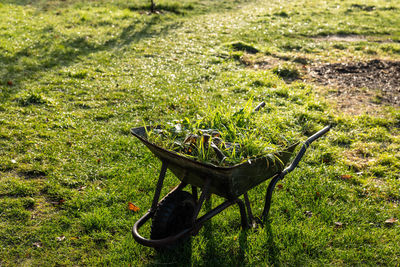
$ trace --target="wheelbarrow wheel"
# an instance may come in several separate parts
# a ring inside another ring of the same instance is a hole
[[[158,205],[154,216],[152,222],[151,231],[150,235],[151,239],[162,239],[171,236],[175,235],[185,229],[191,227],[192,223],[192,218],[194,214],[196,205],[196,201],[194,197],[189,193],[185,191],[178,191],[166,196]]]

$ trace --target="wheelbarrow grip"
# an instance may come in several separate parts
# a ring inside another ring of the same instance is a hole
[[[254,110],[254,112],[257,112],[258,111],[266,105],[266,104],[263,100],[262,102],[258,104]]]
[[[282,172],[281,177],[282,177],[294,170],[297,166],[301,159],[304,155],[307,149],[311,143],[325,134],[330,130],[331,126],[330,124],[329,126],[327,126],[310,137],[303,143],[303,145],[293,161],[289,167],[288,167]]]

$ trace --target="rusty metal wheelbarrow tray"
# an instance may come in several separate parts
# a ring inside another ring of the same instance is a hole
[[[271,157],[266,156],[246,161],[240,164],[228,167],[217,166],[200,162],[184,156],[173,151],[167,150],[148,141],[145,127],[139,127],[131,130],[131,133],[147,146],[152,153],[162,161],[167,161],[169,170],[182,182],[196,186],[200,188],[204,186],[206,180],[210,179],[210,185],[209,192],[228,199],[235,198],[239,196],[266,180],[281,172],[290,159],[298,143],[293,144],[282,151],[275,154]]]

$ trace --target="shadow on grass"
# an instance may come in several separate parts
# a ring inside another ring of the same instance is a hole
[[[192,239],[190,239],[170,249],[168,249],[157,251],[152,262],[147,265],[149,266],[159,265],[182,266],[191,266],[192,246]]]
[[[221,245],[219,240],[215,238],[215,235],[213,231],[219,231],[218,227],[214,227],[211,220],[204,223],[204,236],[207,243],[205,253],[203,257],[205,266],[238,266],[245,265],[245,253],[248,248],[247,239],[248,231],[241,231],[238,238],[237,242],[239,242],[240,248],[238,252],[228,253],[224,250],[220,250]],[[207,212],[212,209],[212,205],[211,201],[207,201],[205,206]],[[232,206],[231,209],[236,208],[236,206]]]
[[[79,60],[80,56],[87,56],[94,53],[111,50],[116,47],[120,47],[132,43],[136,43],[143,39],[166,34],[171,30],[179,27],[179,22],[170,20],[162,21],[162,15],[158,14],[152,14],[141,16],[147,21],[137,21],[123,29],[121,33],[115,37],[101,44],[92,43],[84,37],[77,37],[59,42],[54,41],[54,39],[62,38],[57,33],[51,34],[54,29],[52,26],[45,27],[42,31],[36,34],[46,36],[40,39],[32,46],[25,48],[11,56],[0,54],[0,103],[5,102],[13,95],[22,89],[21,84],[32,79],[41,79],[39,74],[61,66],[68,66]],[[163,12],[168,12],[180,15],[191,12],[198,15],[207,12],[222,12],[228,9],[232,9],[232,2],[228,1],[221,3],[217,1],[211,5],[202,3],[187,2],[156,3],[156,10]],[[4,0],[3,4],[24,5],[35,6],[41,12],[46,12],[47,9],[54,8],[64,8],[68,5],[79,4],[85,4],[85,2],[80,0],[73,0],[69,1],[59,0],[51,1],[11,0]],[[138,1],[128,2],[122,1],[115,2],[121,7],[125,7],[133,11],[141,11],[146,12],[149,6]],[[234,5],[238,5],[241,1],[245,2],[245,0],[237,0]]]
[[[206,243],[205,248],[201,248],[201,264],[205,266],[246,266],[246,253],[249,249],[248,236],[251,230],[241,230],[237,241],[240,247],[239,251],[230,253],[226,253],[226,250],[220,250],[221,246],[220,241],[216,238],[213,230],[218,231],[218,227],[214,227],[211,220],[204,223],[203,230],[204,240]],[[188,240],[173,247],[173,248],[157,251],[150,262],[145,266],[165,265],[178,266],[191,266],[195,264],[192,260],[192,243],[193,239],[188,239]],[[272,266],[281,265],[278,258],[279,250],[275,244],[270,222],[268,220],[264,225],[266,236],[266,240],[265,245],[261,246],[264,248],[265,262]],[[212,204],[211,200],[207,200],[204,204],[206,212],[212,211]]]
[[[28,5],[32,4],[32,1],[30,0],[3,0],[2,3],[5,4],[21,5]]]
[[[3,102],[21,89],[20,84],[24,81],[34,78],[38,73],[62,66],[69,66],[79,59],[80,56],[87,56],[91,54],[112,49],[112,48],[125,46],[153,36],[166,34],[171,30],[177,28],[178,23],[167,23],[166,25],[159,27],[155,30],[152,26],[163,24],[158,15],[152,15],[149,21],[145,22],[143,26],[139,26],[143,22],[133,23],[122,30],[119,35],[99,45],[91,43],[84,37],[77,37],[73,39],[69,39],[54,45],[51,40],[38,42],[33,46],[23,49],[12,56],[0,55],[0,61],[4,67],[0,73],[1,77],[0,86],[3,84],[3,90],[0,90],[1,98]],[[25,58],[33,58],[37,61],[33,63],[24,63]],[[52,31],[51,27],[43,28],[43,34],[49,33],[45,31]],[[48,51],[49,47],[52,50]]]
[[[207,241],[207,245],[205,255],[206,262],[209,259],[213,259],[218,256],[216,255],[215,246],[215,241],[213,233],[213,227],[212,222],[213,221],[209,220],[204,224],[204,232],[205,240]],[[209,198],[205,203],[205,208],[206,212],[210,212],[212,209],[212,198]]]
[[[32,6],[41,11],[45,11],[53,9],[66,8],[75,5],[92,5],[96,3],[96,0],[92,1],[82,0],[57,0],[49,1],[15,0],[3,0],[3,4],[15,5],[24,6]],[[153,13],[159,13],[170,12],[178,15],[182,15],[190,11],[195,9],[194,3],[183,3],[180,1],[171,1],[166,3],[164,2],[159,3],[156,1]],[[151,5],[150,1],[145,2],[140,0],[135,0],[131,1],[118,1],[113,4],[123,8],[127,8],[132,11],[147,12],[151,12]]]
[[[270,265],[279,265],[278,258],[277,260],[278,249],[275,244],[271,227],[271,223],[268,219],[264,225],[267,235],[267,244],[266,246],[268,251],[265,252],[269,253],[267,255],[268,261]]]
[[[175,2],[166,4],[164,3],[156,4],[154,8],[153,12],[151,12],[151,4],[144,4],[132,6],[131,5],[128,9],[132,11],[146,12],[153,13],[160,13],[169,12],[173,13],[177,15],[183,15],[188,11],[194,10],[194,6],[192,4],[184,5]]]
[[[218,250],[221,246],[215,238],[213,232],[213,226],[210,220],[204,226],[204,232],[205,240],[207,240],[207,244],[205,254],[203,257],[206,266],[243,266],[247,265],[246,260],[246,253],[249,249],[248,236],[253,230],[252,229],[246,230],[241,230],[237,241],[240,247],[239,251],[230,253],[228,253],[224,250]],[[278,254],[279,254],[279,249],[276,245],[274,241],[274,237],[271,226],[271,222],[268,220],[263,226],[265,230],[266,236],[265,245],[261,246],[264,248],[265,262],[272,266],[280,265]],[[262,238],[261,234],[258,238]],[[211,204],[209,207],[211,211]]]

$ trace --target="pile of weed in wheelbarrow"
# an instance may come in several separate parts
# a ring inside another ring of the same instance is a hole
[[[257,107],[253,108],[253,103],[251,100],[246,103],[245,107],[235,111],[218,108],[215,110],[211,110],[202,117],[195,119],[184,118],[180,120],[176,120],[165,125],[151,128],[146,131],[148,141],[161,147],[200,162],[221,166],[232,166],[256,158],[268,156],[273,157],[274,153],[284,148],[298,140],[287,124],[277,122],[266,109],[261,108],[265,106],[264,102],[260,103]]]

